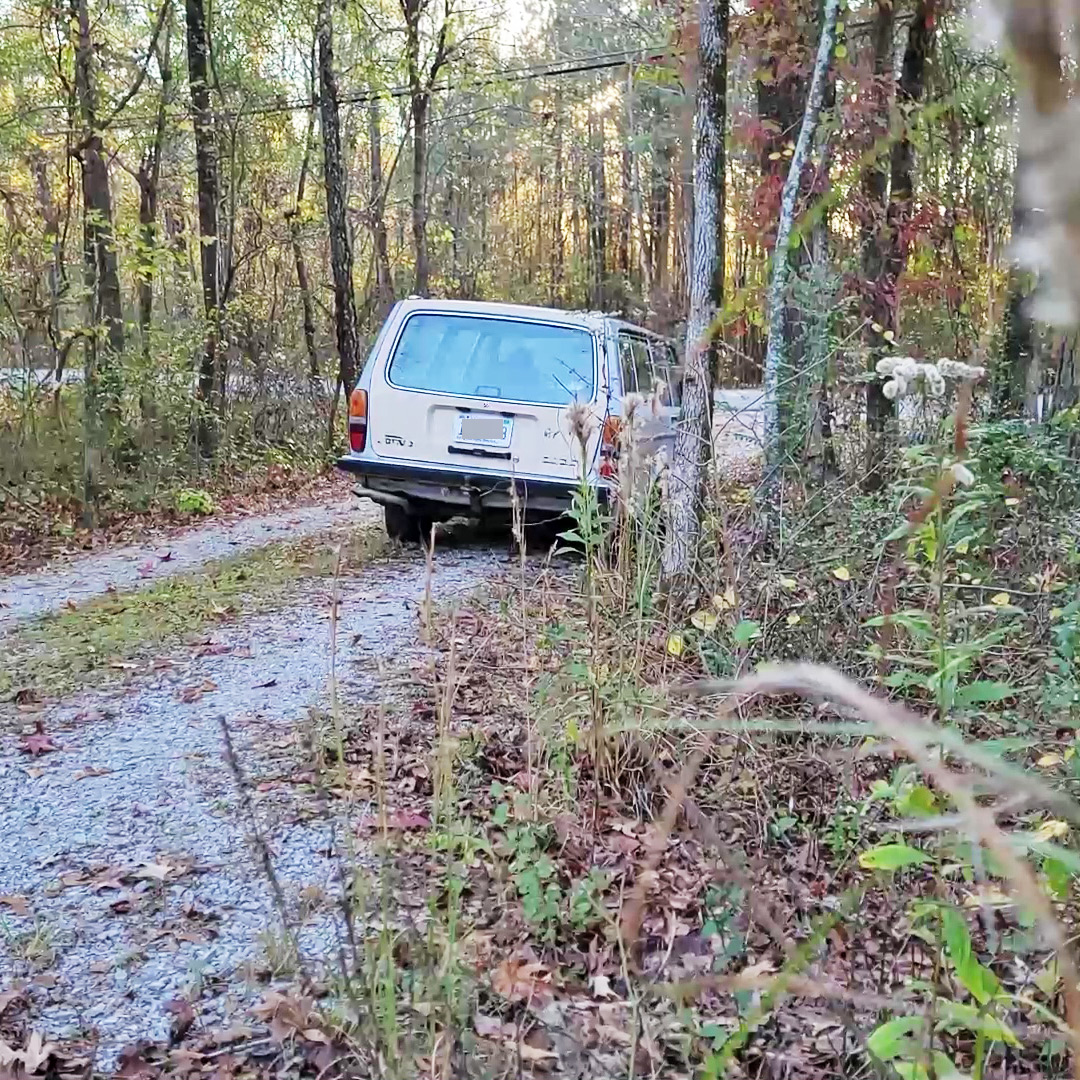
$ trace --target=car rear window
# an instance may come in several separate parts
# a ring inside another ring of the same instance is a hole
[[[595,353],[592,335],[583,329],[488,317],[427,313],[415,313],[408,318],[388,368],[389,381],[397,387],[466,396],[563,406],[576,400],[591,401],[595,387]]]

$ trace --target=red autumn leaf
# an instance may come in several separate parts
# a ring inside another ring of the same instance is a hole
[[[153,559],[149,559],[138,567],[138,574],[142,577],[147,577],[151,575],[155,569],[156,565]]]
[[[20,739],[19,746],[20,751],[35,756],[57,751],[61,749],[44,730],[43,724],[40,720],[35,723],[35,731],[29,735],[25,735]]]

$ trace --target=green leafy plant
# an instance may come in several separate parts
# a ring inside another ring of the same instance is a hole
[[[208,515],[214,512],[215,506],[213,499],[209,493],[203,490],[185,488],[178,492],[176,498],[176,507],[180,512],[201,515]]]

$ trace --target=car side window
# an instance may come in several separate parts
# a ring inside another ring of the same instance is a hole
[[[646,395],[651,393],[654,385],[654,378],[648,340],[635,334],[621,332],[619,336],[619,349],[625,389],[629,391],[636,391]]]
[[[651,365],[654,382],[661,382],[664,387],[660,403],[665,407],[679,407],[681,399],[681,390],[675,350],[669,343],[653,340],[649,344],[651,356]]]

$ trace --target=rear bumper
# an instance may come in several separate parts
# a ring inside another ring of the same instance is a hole
[[[518,503],[524,510],[561,513],[570,509],[578,486],[564,482],[528,479],[394,462],[380,461],[347,454],[336,461],[339,468],[358,477],[363,487],[420,504],[439,505],[476,514],[486,511],[510,510],[514,501],[511,491],[516,486]],[[600,486],[601,500],[606,498],[608,488]]]

